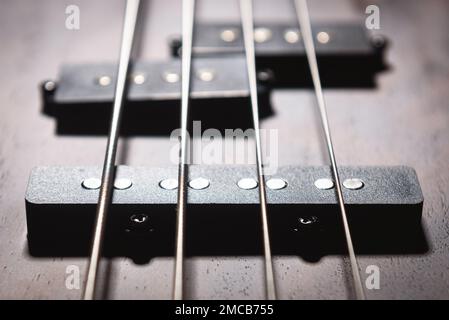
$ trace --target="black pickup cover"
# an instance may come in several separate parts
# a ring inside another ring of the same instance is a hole
[[[107,134],[111,115],[117,67],[112,63],[110,64],[66,65],[62,67],[55,90],[47,91],[43,85],[44,101],[44,113],[57,118],[57,133],[62,134]],[[249,88],[246,72],[241,72],[246,69],[245,59],[241,57],[229,57],[227,58],[199,58],[194,60],[192,66],[192,83],[190,115],[192,120],[201,120],[203,129],[249,128],[253,126],[249,102]],[[179,127],[181,86],[181,81],[171,83],[164,80],[164,73],[174,72],[180,75],[181,65],[179,60],[167,62],[137,62],[133,67],[132,76],[139,74],[145,76],[145,83],[137,84],[131,81],[128,92],[128,100],[124,109],[121,134],[126,135],[167,134]],[[266,117],[272,113],[269,101],[269,91],[263,86],[259,86],[259,97],[260,117]],[[213,72],[214,78],[210,81],[202,81],[197,74],[204,70]],[[112,79],[109,86],[98,85],[98,78],[108,76]]]
[[[366,185],[360,190],[343,190],[357,253],[410,253],[426,251],[426,246],[421,226],[421,217],[423,198],[415,172],[409,167],[341,167],[341,178],[360,178]],[[210,186],[203,190],[188,189],[187,228],[186,250],[188,255],[232,255],[261,253],[260,219],[257,189],[245,190],[239,188],[236,183],[242,178],[256,178],[255,166],[205,166],[193,165],[189,167],[189,179],[201,177],[210,180]],[[81,184],[85,178],[100,177],[101,167],[40,167],[33,170],[26,195],[26,204],[29,247],[31,254],[38,256],[51,256],[84,255],[88,253],[99,190],[85,190]],[[289,167],[280,167],[274,176],[285,180],[288,184],[285,189],[273,190],[267,188],[269,223],[273,250],[274,254],[296,254],[308,257],[314,257],[326,254],[346,252],[338,208],[334,190],[319,190],[314,185],[315,179],[331,177],[329,167]],[[107,227],[106,252],[110,255],[125,255],[140,259],[158,255],[173,255],[174,248],[177,190],[163,190],[158,183],[165,178],[177,178],[177,167],[152,168],[119,166],[116,178],[128,178],[134,183],[128,190],[115,190]],[[131,221],[130,216],[143,214],[148,216],[147,222],[141,224]],[[316,221],[310,224],[302,224],[299,219]]]
[[[316,36],[321,32],[326,32],[329,36],[329,42],[321,43],[315,39],[316,52],[323,86],[328,87],[375,87],[375,75],[386,68],[383,61],[383,55],[387,44],[386,39],[380,36],[370,37],[362,23],[330,23],[326,24],[313,24],[312,33]],[[271,35],[267,41],[255,43],[256,55],[256,62],[258,71],[271,75],[270,82],[271,87],[298,87],[313,86],[304,46],[301,37],[296,43],[290,43],[285,40],[286,31],[299,31],[297,24],[275,23],[259,23],[255,29],[269,29]],[[195,26],[194,45],[195,56],[223,56],[239,54],[243,54],[243,46],[241,26],[237,24],[224,24],[199,23]],[[175,37],[171,42],[172,55],[178,57],[182,46],[181,41]],[[224,30],[233,30],[236,35],[235,41],[227,42],[222,39],[221,35]]]

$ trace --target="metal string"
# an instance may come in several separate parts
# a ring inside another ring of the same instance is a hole
[[[183,280],[184,248],[185,214],[186,210],[187,194],[188,156],[188,138],[187,134],[188,124],[188,116],[190,92],[192,50],[193,32],[195,9],[195,0],[183,0],[182,9],[182,41],[183,45],[182,52],[182,78],[181,101],[181,131],[180,152],[178,172],[178,188],[177,211],[176,234],[176,243],[174,281],[173,299],[178,300],[183,300]]]
[[[331,163],[332,174],[335,181],[337,198],[340,209],[351,266],[354,287],[357,299],[364,300],[365,296],[359,271],[359,268],[353,245],[344,202],[337,164],[334,151],[326,108],[326,105],[322,89],[319,71],[316,56],[308,9],[306,0],[295,0],[296,11],[302,34],[304,41],[306,52],[312,77],[324,132],[329,156]]]
[[[103,167],[101,185],[96,214],[94,233],[83,296],[84,300],[93,300],[95,296],[99,264],[101,257],[102,247],[107,215],[112,196],[115,176],[115,172],[117,145],[122,112],[127,83],[127,77],[137,18],[139,8],[140,0],[127,0],[122,37],[117,79],[115,90],[115,94],[112,117]]]
[[[255,133],[257,170],[259,186],[259,193],[262,223],[264,253],[265,261],[265,269],[266,289],[267,299],[272,300],[276,300],[276,292],[270,243],[268,223],[265,181],[263,169],[263,162],[261,148],[261,142],[259,120],[257,88],[254,37],[254,30],[253,15],[252,0],[240,0],[241,16],[244,40],[244,44],[245,50],[250,91],[252,115]]]

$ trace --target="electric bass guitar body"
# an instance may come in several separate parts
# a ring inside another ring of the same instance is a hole
[[[359,283],[367,299],[449,299],[449,224],[446,219],[449,209],[449,39],[449,3],[443,0],[417,1],[309,1],[312,41],[319,68],[335,158],[342,184],[337,187],[317,98],[318,94],[308,50],[304,11],[295,7],[303,1],[253,1],[254,31],[251,44],[245,31],[245,9],[238,1],[196,0],[191,47],[182,24],[183,0],[147,0],[140,3],[130,68],[119,133],[115,173],[95,286],[95,299],[171,299],[182,282],[182,299],[265,299],[275,292],[278,299],[360,299]],[[126,0],[75,0],[70,3],[54,0],[3,1],[0,17],[1,67],[0,86],[0,299],[80,299],[84,292],[92,246],[107,138],[120,71],[117,66],[126,37],[121,38]],[[179,180],[179,135],[173,134],[182,121],[185,60],[191,48],[191,60],[188,127],[192,139],[185,181]],[[262,139],[266,206],[261,198],[256,139],[248,138],[242,149],[211,146],[212,141],[228,141],[226,134],[253,129],[256,99]],[[251,45],[255,45],[254,57],[256,90],[252,90]],[[184,212],[183,238],[179,248],[179,210]],[[272,264],[275,288],[271,291],[267,261]],[[182,247],[182,274],[174,266]],[[185,184],[185,195],[179,194],[180,181]],[[340,188],[343,196],[343,215],[338,195]],[[180,196],[188,203],[180,210]],[[267,260],[267,233],[271,252]],[[348,254],[353,248],[355,260]]]

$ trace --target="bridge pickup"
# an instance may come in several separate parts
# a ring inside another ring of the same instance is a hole
[[[417,253],[427,251],[427,246],[421,226],[423,197],[414,169],[399,167],[341,167],[341,177],[346,186],[343,190],[355,247],[358,253],[382,254]],[[189,169],[189,180],[196,189],[189,187],[186,229],[186,249],[188,255],[249,255],[261,253],[260,209],[257,186],[252,185],[251,181],[242,179],[256,179],[255,166],[207,166],[191,165]],[[344,237],[334,189],[318,189],[330,186],[323,180],[331,177],[330,167],[299,167],[289,166],[280,168],[274,176],[266,176],[269,222],[273,254],[299,255],[313,259],[327,254],[346,253]],[[26,195],[26,206],[29,250],[33,256],[59,256],[86,255],[89,249],[98,194],[95,184],[101,173],[101,167],[39,167],[32,171]],[[106,254],[130,256],[136,259],[148,259],[154,256],[171,256],[174,249],[177,191],[176,187],[177,167],[154,168],[118,166],[116,184],[119,189],[115,189],[107,226]]]
[[[55,118],[57,123],[56,127],[59,134],[104,134],[108,132],[113,100],[117,65],[113,64],[103,64],[101,65],[66,65],[62,67],[59,80],[55,82],[49,81],[43,83],[44,113]],[[197,58],[193,60],[192,81],[192,100],[190,112],[192,120],[201,120],[203,129],[212,128],[220,129],[233,128],[247,128],[252,127],[251,113],[249,103],[249,89],[246,71],[242,72],[246,67],[244,57]],[[124,109],[121,134],[128,135],[166,134],[179,127],[181,82],[180,81],[180,61],[161,62],[137,62],[132,71],[127,103]],[[260,117],[266,117],[272,113],[269,101],[269,91],[259,85]]]
[[[360,24],[337,23],[333,24],[316,24],[312,29],[315,39],[316,51],[323,85],[329,87],[373,87],[376,74],[386,68],[383,61],[383,56],[387,41],[381,36],[369,37],[365,28]],[[260,81],[264,81],[275,87],[282,87],[313,86],[304,47],[297,24],[273,23],[258,24],[255,29],[256,53],[256,62]],[[211,56],[243,53],[242,31],[239,24],[218,24],[200,23],[195,26],[194,49],[195,56]],[[179,55],[182,44],[179,37],[174,37],[170,44],[173,57]]]

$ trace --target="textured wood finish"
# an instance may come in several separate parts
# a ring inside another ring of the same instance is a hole
[[[392,41],[386,57],[391,69],[378,77],[378,88],[371,90],[325,90],[338,161],[346,165],[411,165],[417,170],[425,198],[423,224],[431,247],[427,254],[411,256],[364,256],[359,259],[363,270],[370,264],[379,265],[381,272],[381,290],[367,291],[368,298],[396,299],[401,298],[449,298],[448,236],[449,186],[449,77],[449,40],[447,34],[449,27],[449,3],[443,0],[349,1],[311,1],[311,18],[341,20],[363,18],[365,6],[374,2],[381,7],[381,31]],[[38,83],[44,79],[56,77],[58,66],[66,62],[112,61],[117,59],[124,2],[116,0],[76,0],[70,1],[48,0],[2,0],[0,14],[0,66],[0,298],[77,299],[81,294],[81,290],[67,290],[65,284],[67,265],[78,265],[83,277],[87,259],[35,258],[27,254],[24,194],[30,169],[37,165],[101,165],[106,141],[104,137],[63,137],[54,135],[54,120],[41,115]],[[327,162],[313,94],[310,90],[287,90],[274,92],[273,101],[276,114],[262,123],[263,127],[279,129],[279,157],[281,164],[319,165]],[[263,263],[259,257],[195,257],[187,259],[186,272],[187,299],[264,298]],[[353,299],[348,266],[339,257],[326,257],[315,263],[307,262],[298,257],[275,257],[275,266],[279,295],[283,299]],[[105,262],[105,288],[103,297],[113,299],[167,299],[171,297],[173,258],[156,258],[147,264],[137,265],[123,257]],[[181,1],[169,0],[154,0],[144,7],[146,20],[140,54],[141,59],[168,59],[167,36],[180,31]],[[167,163],[172,143],[165,137],[151,138],[132,138],[122,142],[122,162],[132,165],[158,165]],[[213,21],[239,20],[237,3],[217,0],[199,0],[198,19]],[[287,1],[258,1],[255,6],[257,21],[293,19],[293,12]],[[76,3],[81,8],[81,31],[69,31],[64,28],[65,6]]]

